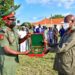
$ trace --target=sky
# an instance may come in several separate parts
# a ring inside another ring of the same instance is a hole
[[[16,15],[15,15],[18,21],[19,19],[21,23],[26,22],[36,22],[42,20],[42,19],[51,17],[51,15],[54,16],[52,15],[60,14],[66,16],[64,15],[73,14],[75,15],[75,0],[14,0],[15,2],[15,4],[20,4],[21,5],[19,9],[16,10]]]

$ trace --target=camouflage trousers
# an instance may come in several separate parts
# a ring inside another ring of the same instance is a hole
[[[4,65],[0,65],[0,75],[16,75],[16,71],[17,65],[18,64],[15,60],[15,57],[11,56],[5,56],[5,58],[3,64]]]

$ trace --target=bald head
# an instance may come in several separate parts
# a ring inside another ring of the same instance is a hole
[[[75,21],[75,16],[70,14],[71,15],[68,15],[64,18],[64,22],[67,23],[71,22],[72,20],[72,22]]]

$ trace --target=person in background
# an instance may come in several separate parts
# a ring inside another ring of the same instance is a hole
[[[30,50],[30,44],[31,42],[29,37],[26,41],[25,39],[26,43],[26,50]],[[25,27],[24,31],[26,31],[26,35],[30,33],[30,30],[28,26],[26,24]]]
[[[16,26],[14,27],[16,30],[17,35],[19,33],[21,24],[20,25],[20,20],[17,20]]]
[[[42,33],[43,30],[40,24],[39,24],[37,29],[36,27],[36,33]]]
[[[54,25],[53,31],[54,39],[54,44],[56,45],[58,42],[58,32],[59,34],[57,27],[57,25]]]
[[[36,33],[36,28],[37,27],[33,26],[33,33]]]
[[[26,31],[24,26],[22,26],[20,32],[19,30],[18,34],[21,40],[23,38],[27,35],[27,31]],[[20,44],[20,52],[25,52],[27,50],[26,47],[26,40]]]
[[[49,45],[50,47],[53,43],[53,40],[54,36],[53,35],[53,31],[52,27],[49,27],[48,34],[47,32],[47,37]]]
[[[56,48],[52,48],[50,47],[44,52],[46,53],[51,52],[55,52],[56,54],[54,64],[54,68],[53,66],[54,70],[58,71],[58,75],[75,75],[75,16],[70,14],[71,15],[67,15],[64,19],[64,23],[63,26],[66,31],[60,40],[60,41]]]
[[[44,26],[42,26],[42,33],[45,33],[46,27]]]
[[[62,25],[59,31],[60,37],[61,39],[64,34],[65,32],[65,29],[63,27]]]
[[[47,35],[48,31],[46,26],[43,26],[42,31],[42,32],[44,36],[45,40],[47,40]]]

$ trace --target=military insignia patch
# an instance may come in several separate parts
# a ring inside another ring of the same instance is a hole
[[[2,34],[0,34],[0,40],[4,39],[4,35]]]

